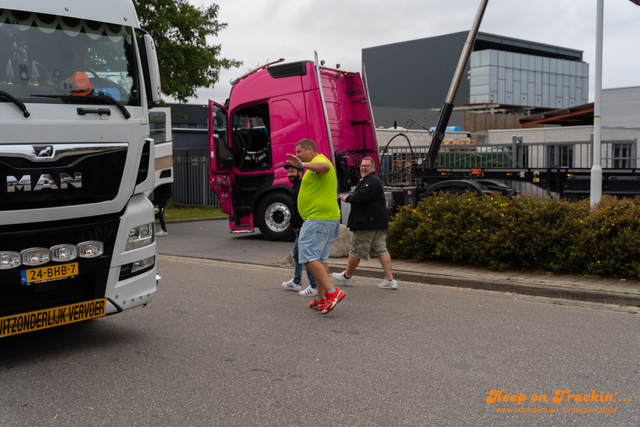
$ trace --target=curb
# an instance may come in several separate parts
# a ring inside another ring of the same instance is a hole
[[[621,304],[640,307],[640,295],[632,295],[603,291],[522,284],[499,280],[492,280],[471,279],[429,274],[410,272],[399,270],[393,270],[394,278],[407,281],[461,288],[467,288],[500,292],[509,292],[518,294],[592,302],[614,304]],[[383,270],[363,267],[358,267],[357,276],[385,279]],[[341,273],[345,269],[344,265],[333,265],[329,264],[329,272]],[[277,265],[246,262],[241,264],[258,265],[270,267],[277,267]],[[207,259],[215,261],[234,262],[222,259],[198,257],[188,257],[199,259]],[[157,255],[178,256],[182,255],[162,254]],[[210,220],[227,219],[215,217]],[[177,222],[194,222],[190,221],[175,220]]]
[[[223,217],[213,217],[195,218],[185,219],[165,220],[166,225],[167,224],[187,223],[191,222],[208,221],[225,220],[229,218],[225,216]],[[155,223],[159,224],[159,220],[157,218]]]
[[[579,289],[573,289],[513,283],[502,281],[475,280],[445,276],[399,271],[395,270],[394,278],[408,281],[442,285],[452,287],[459,287],[504,292],[512,292],[520,294],[556,298],[613,304],[625,304],[631,306],[640,306],[640,296],[623,294],[611,292]],[[358,276],[378,278],[384,279],[384,273],[380,270],[368,268],[357,268]],[[344,266],[333,266],[329,265],[330,272],[344,272]]]

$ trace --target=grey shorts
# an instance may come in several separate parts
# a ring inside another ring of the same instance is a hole
[[[362,260],[367,260],[370,258],[378,258],[382,256],[389,255],[389,253],[386,247],[386,240],[387,230],[354,230],[352,236],[349,256],[355,258]]]
[[[298,240],[299,256],[299,263],[304,264],[317,260],[323,263],[327,263],[332,245],[339,236],[340,228],[340,220],[305,220],[301,229]]]

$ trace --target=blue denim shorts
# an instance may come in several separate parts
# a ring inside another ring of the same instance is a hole
[[[323,263],[328,262],[330,250],[333,244],[338,237],[340,232],[340,220],[305,220],[301,229],[298,241],[299,255],[299,262],[305,264],[317,260]]]

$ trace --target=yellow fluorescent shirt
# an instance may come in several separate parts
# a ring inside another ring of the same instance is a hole
[[[340,220],[340,211],[337,202],[337,183],[335,170],[330,161],[323,154],[318,154],[313,158],[311,162],[327,162],[330,167],[330,171],[324,174],[317,173],[310,170],[306,170],[302,180],[298,198],[298,210],[301,216],[305,220],[309,219],[318,220]]]

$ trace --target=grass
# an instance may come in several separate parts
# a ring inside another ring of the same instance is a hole
[[[202,206],[198,207],[168,204],[165,209],[164,220],[175,220],[194,219],[216,217],[223,217],[227,215],[223,213],[219,207]]]

